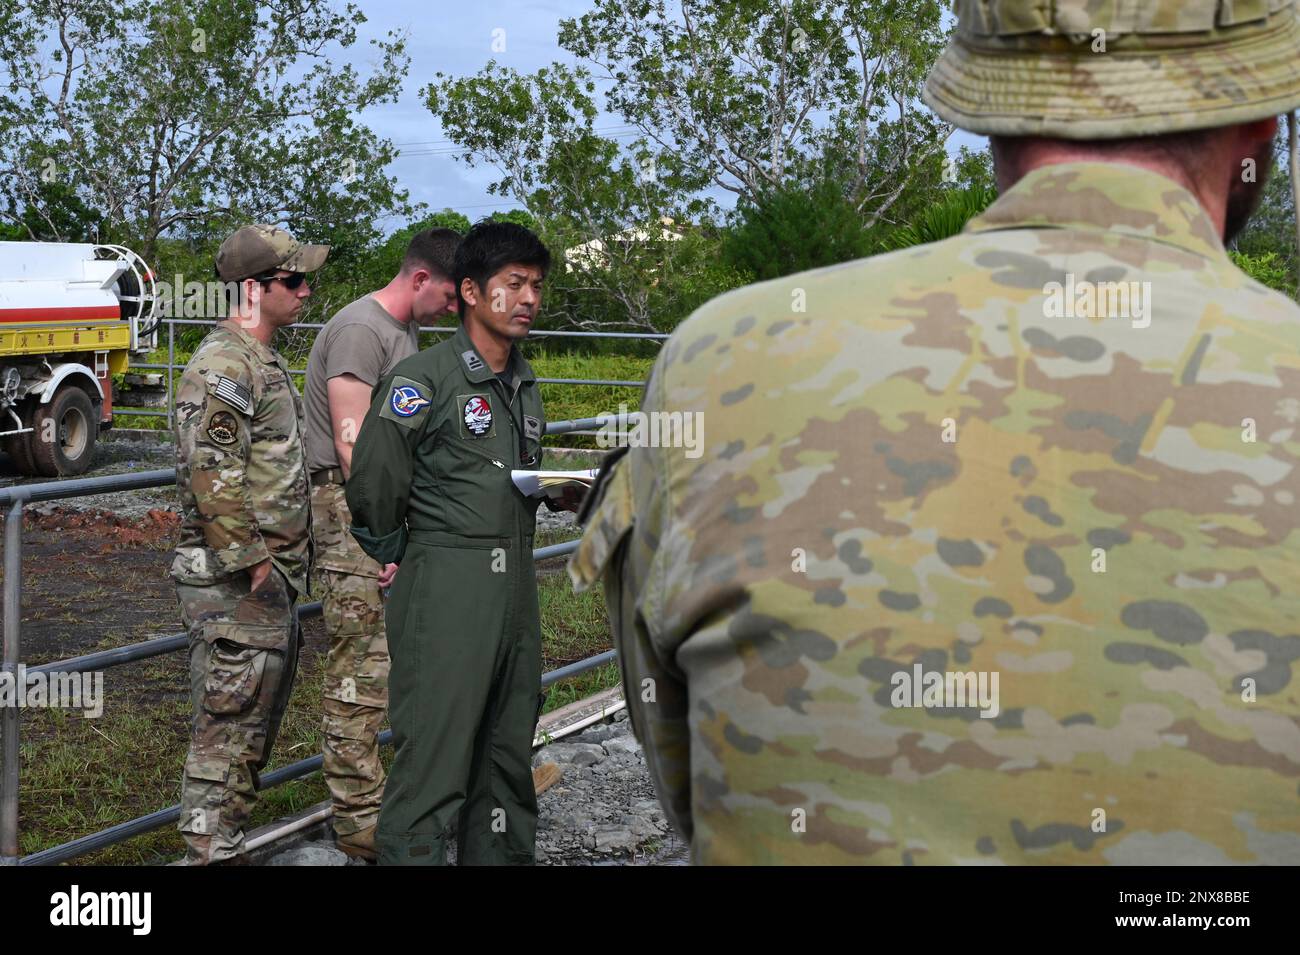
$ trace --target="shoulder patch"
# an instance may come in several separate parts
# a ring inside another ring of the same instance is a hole
[[[210,393],[222,401],[245,414],[250,413],[252,408],[252,393],[247,387],[234,380],[224,376],[218,376],[210,385],[209,389]]]
[[[424,417],[432,403],[431,389],[426,385],[402,376],[394,376],[391,383],[388,394],[378,416],[413,429],[418,427],[423,423]]]
[[[217,411],[208,419],[206,430],[208,437],[216,444],[227,447],[232,446],[238,443],[240,428],[238,419],[228,411]]]

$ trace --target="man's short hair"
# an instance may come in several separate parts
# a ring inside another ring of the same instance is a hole
[[[457,292],[459,314],[463,318],[466,311],[466,303],[460,291],[465,278],[471,279],[480,290],[486,290],[487,281],[503,268],[513,263],[538,267],[544,276],[548,273],[551,261],[549,250],[534,233],[525,227],[512,222],[482,220],[471,228],[456,250],[453,277]]]
[[[430,228],[416,233],[411,240],[404,255],[401,266],[401,272],[407,274],[419,269],[426,269],[435,277],[448,280],[452,279],[456,250],[461,241],[461,235],[450,228]]]

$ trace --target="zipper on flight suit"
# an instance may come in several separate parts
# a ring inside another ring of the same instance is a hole
[[[491,454],[478,449],[468,442],[464,442],[465,450],[482,457],[489,461],[497,467],[501,469],[506,468],[505,464]]]

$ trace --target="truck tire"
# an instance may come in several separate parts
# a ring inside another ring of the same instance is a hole
[[[89,467],[94,455],[94,444],[98,431],[98,423],[93,404],[85,391],[75,385],[65,384],[56,393],[49,403],[37,406],[33,424],[35,431],[30,436],[29,447],[38,474],[48,477],[68,476],[84,473]]]
[[[3,442],[3,450],[10,458],[17,471],[22,475],[33,476],[38,474],[31,452],[31,432],[4,437]],[[25,427],[34,427],[36,405],[35,400],[30,398],[22,401],[15,409]],[[12,425],[12,419],[5,413],[6,425]]]

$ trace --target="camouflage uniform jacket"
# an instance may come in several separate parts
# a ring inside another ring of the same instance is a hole
[[[188,363],[176,393],[175,431],[178,493],[183,510],[183,521],[172,569],[173,578],[185,584],[200,585],[220,583],[270,557],[300,594],[306,596],[311,555],[309,486],[305,463],[302,402],[282,356],[232,325],[223,322],[210,332]]]
[[[643,410],[704,413],[703,456],[633,446],[609,477],[569,571],[580,588],[604,576],[630,710],[662,800],[700,863],[1300,863],[1300,589],[1296,585],[1300,554],[1300,308],[1239,272],[1195,198],[1168,178],[1129,166],[1069,163],[1033,172],[953,239],[737,290],[704,306],[675,333],[653,369]],[[1146,283],[1150,310],[1123,300],[1103,283]],[[968,675],[986,678],[988,705],[972,705]]]

